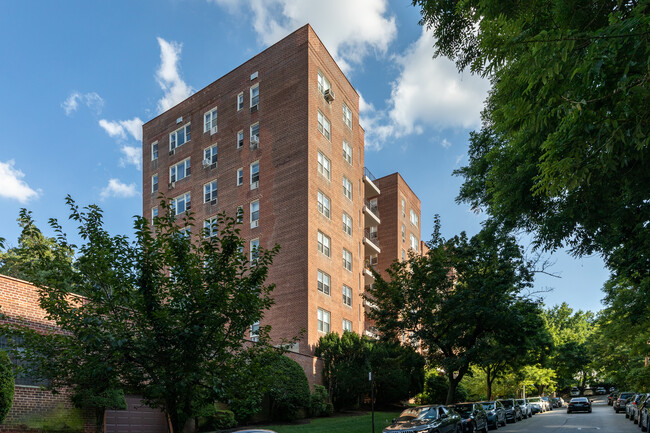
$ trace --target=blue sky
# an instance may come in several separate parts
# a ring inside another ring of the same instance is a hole
[[[366,165],[378,177],[399,171],[422,200],[422,235],[425,240],[430,237],[434,213],[441,214],[444,235],[451,236],[465,230],[471,235],[479,231],[481,216],[454,202],[462,180],[451,176],[452,171],[466,163],[468,132],[479,127],[479,114],[489,85],[482,79],[457,73],[453,64],[445,59],[432,59],[432,36],[418,25],[419,11],[407,1],[365,0],[174,0],[91,2],[67,0],[62,2],[5,0],[0,18],[0,58],[4,59],[0,82],[0,117],[4,132],[0,152],[0,236],[14,245],[20,230],[15,221],[21,206],[30,209],[43,229],[51,216],[65,221],[68,213],[63,200],[68,193],[80,204],[98,203],[103,209],[110,232],[128,234],[132,232],[132,216],[141,213],[141,124],[230,71],[260,51],[309,21],[362,97],[360,122],[366,130]],[[544,295],[547,305],[566,301],[574,308],[600,310],[601,288],[608,275],[599,257],[576,260],[561,252],[549,258],[556,262],[551,270],[563,278],[537,277],[534,290],[554,289]]]

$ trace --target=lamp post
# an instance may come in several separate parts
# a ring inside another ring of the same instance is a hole
[[[374,388],[373,375],[371,370],[369,373],[369,379],[371,387],[371,407],[372,417],[371,415],[372,421],[372,433],[376,432],[375,431],[374,412]]]

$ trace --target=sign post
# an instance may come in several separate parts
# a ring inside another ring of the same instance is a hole
[[[371,387],[371,402],[372,422],[372,433],[376,432],[375,431],[374,412],[374,385],[372,371],[370,371],[369,374],[369,379]]]

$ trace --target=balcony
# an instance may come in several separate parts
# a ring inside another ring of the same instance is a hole
[[[365,219],[365,227],[375,226],[380,224],[380,220],[378,211],[378,207],[376,202],[371,203],[368,199],[364,199],[364,207],[363,209],[364,213],[368,218]]]
[[[375,176],[364,166],[364,173],[363,177],[365,189],[364,192],[366,197],[371,197],[376,196],[380,194],[379,188],[375,185],[374,181],[376,180]]]
[[[365,251],[366,255],[370,255],[379,254],[381,251],[379,245],[377,231],[371,231],[367,227],[364,231],[364,236],[363,240],[365,247]]]
[[[365,258],[364,263],[364,285],[370,285],[374,283],[375,279],[374,275],[371,271],[371,269],[378,271],[376,267],[377,263],[377,257],[370,256]]]

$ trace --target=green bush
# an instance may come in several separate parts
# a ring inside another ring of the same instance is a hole
[[[292,420],[298,418],[303,410],[308,408],[310,400],[310,394],[308,380],[302,367],[295,361],[281,354],[271,355],[269,362],[269,376],[273,379],[268,389],[267,393],[270,403],[270,415],[273,420]]]
[[[310,416],[313,417],[331,416],[333,413],[333,405],[329,401],[329,396],[325,387],[320,385],[315,385],[314,391],[311,395],[310,400]]]
[[[29,429],[37,430],[41,433],[79,433],[83,432],[83,415],[81,409],[71,409],[67,408],[62,404],[60,404],[46,414],[41,414],[35,415],[24,421]]]
[[[10,359],[6,352],[0,350],[0,424],[2,423],[13,404],[14,390],[14,384],[13,367]]]
[[[424,391],[416,396],[415,400],[417,404],[445,404],[449,385],[448,379],[444,376],[439,375],[437,371],[431,370],[426,373],[425,378]],[[468,391],[460,384],[456,387],[455,399],[456,402],[466,401],[468,396]]]
[[[216,409],[215,404],[207,405],[194,412],[196,419],[198,432],[204,432],[230,428],[235,427],[237,423],[233,412],[229,410],[224,410]]]

